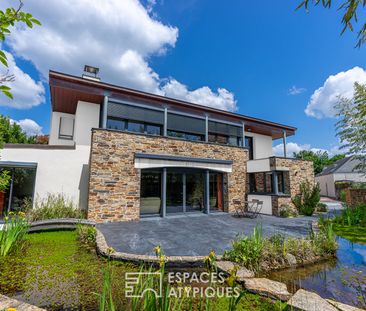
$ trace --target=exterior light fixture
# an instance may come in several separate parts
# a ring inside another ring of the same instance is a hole
[[[85,79],[87,79],[96,81],[100,81],[100,78],[97,76],[99,72],[99,68],[88,65],[85,65],[84,68],[84,72],[86,73],[81,76]]]

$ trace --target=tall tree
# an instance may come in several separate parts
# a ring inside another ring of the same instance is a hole
[[[342,34],[348,29],[353,32],[354,29],[354,24],[358,22],[358,16],[361,15],[364,17],[365,12],[364,11],[366,4],[366,0],[342,0],[341,4],[337,7],[338,11],[343,11],[342,21],[341,22],[343,27],[341,33]],[[309,4],[312,4],[316,6],[320,5],[328,9],[332,8],[334,1],[330,0],[303,0],[297,8],[298,9],[304,7],[308,12],[309,8]],[[366,24],[364,21],[361,28],[358,31],[357,39],[358,39],[356,46],[361,48],[361,45],[365,43],[366,39]]]
[[[11,122],[9,118],[5,116],[0,115],[0,146],[1,148],[4,143],[35,143],[36,140],[34,136],[27,136],[27,135],[22,129],[19,125],[14,122]]]
[[[338,160],[343,158],[346,156],[343,154],[339,154],[332,157],[329,157],[328,153],[325,151],[320,151],[314,152],[310,150],[302,150],[299,152],[294,152],[293,156],[298,159],[308,160],[313,162],[314,170],[314,174],[318,174],[321,173],[324,168],[324,167],[328,166],[332,164]]]
[[[338,103],[334,106],[337,111],[337,116],[340,118],[336,125],[337,134],[342,144],[341,148],[345,149],[347,154],[352,156],[356,159],[360,160],[360,163],[353,169],[362,171],[366,176],[366,85],[360,84],[356,82],[354,85],[354,93],[353,98],[349,99],[348,98],[340,97]]]
[[[23,7],[23,2],[20,0],[17,8],[10,7],[4,10],[5,11],[0,10],[0,43],[5,41],[7,36],[11,35],[10,27],[14,26],[18,23],[22,23],[31,29],[35,25],[41,25],[39,21],[32,16],[32,14],[28,13],[22,11]],[[9,84],[14,81],[15,77],[7,71],[0,75],[0,92],[11,98],[13,98]],[[0,61],[5,68],[8,68],[7,56],[3,50],[0,50]]]

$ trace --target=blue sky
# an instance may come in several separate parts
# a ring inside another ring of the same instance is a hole
[[[311,7],[308,14],[303,10],[295,11],[297,1],[227,1],[189,0],[183,1],[169,0],[143,1],[141,5],[132,0],[125,0],[129,3],[128,13],[121,22],[114,24],[115,36],[121,42],[99,40],[106,49],[121,51],[120,73],[99,64],[103,80],[178,97],[194,99],[201,94],[207,94],[207,100],[199,103],[230,109],[234,108],[240,113],[298,127],[297,135],[289,140],[304,148],[336,149],[339,144],[335,136],[333,112],[330,105],[337,94],[349,95],[355,80],[366,80],[365,65],[365,48],[355,49],[356,34],[347,32],[341,37],[340,12]],[[17,109],[0,97],[0,112],[16,120],[32,119],[40,125],[44,134],[49,132],[50,111],[47,78],[47,68],[81,75],[83,56],[76,53],[70,56],[67,49],[77,48],[70,38],[76,35],[59,21],[59,26],[53,26],[57,16],[51,16],[53,10],[41,10],[35,0],[29,0],[25,7],[43,22],[42,30],[34,30],[35,43],[17,29],[14,40],[8,42],[6,47],[15,57],[16,66],[36,82],[42,81],[45,90],[44,99],[30,99],[36,103],[24,110],[24,103],[19,104],[21,109]],[[47,51],[49,45],[45,47],[45,52],[40,52],[32,45],[42,44],[47,36],[48,26],[53,28],[51,34],[60,36],[66,43],[66,50]],[[123,27],[134,25],[135,15],[147,13],[140,29],[127,32]],[[97,31],[109,33],[103,22],[110,23],[111,15],[97,18]],[[86,54],[84,62],[98,62],[102,52],[95,50],[95,59]],[[89,21],[77,22],[78,32],[85,32]],[[304,112],[314,92],[324,86],[313,99],[308,115]],[[184,95],[177,93],[177,85],[171,81],[179,81],[179,87],[184,86]],[[211,93],[193,92],[205,86],[209,87]],[[218,88],[225,88],[229,94],[219,95]],[[143,72],[134,78],[129,72],[139,72]],[[80,6],[88,4],[85,0],[80,0]],[[67,5],[67,0],[60,0],[61,5]],[[331,74],[336,77],[325,83]],[[35,89],[34,85],[29,87],[31,93]],[[233,95],[236,105],[228,96]],[[56,59],[54,53],[60,53],[60,57]],[[116,19],[120,15],[116,7]],[[142,74],[148,75],[140,81]],[[93,46],[99,42],[95,38]],[[295,94],[290,94],[291,87]],[[119,37],[118,32],[124,33]]]

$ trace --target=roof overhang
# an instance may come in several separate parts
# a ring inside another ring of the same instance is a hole
[[[222,160],[206,158],[202,158],[184,157],[167,155],[157,154],[135,153],[135,168],[141,169],[164,168],[172,167],[183,168],[189,168],[210,170],[228,173],[232,173],[232,165],[233,161],[227,160]]]
[[[295,134],[296,128],[294,127],[256,118],[218,109],[200,105],[180,100],[157,95],[98,81],[90,80],[53,71],[49,71],[49,79],[52,109],[54,111],[75,114],[78,101],[85,101],[97,104],[102,104],[104,97],[108,96],[111,98],[123,99],[131,101],[142,101],[154,105],[163,105],[177,109],[186,109],[190,111],[208,115],[214,119],[225,119],[225,121],[240,123],[244,122],[246,131],[270,136],[274,139],[281,138],[286,130],[286,135],[290,136]]]

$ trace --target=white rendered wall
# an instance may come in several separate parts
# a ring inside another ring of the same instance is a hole
[[[334,182],[335,182],[333,173],[328,175],[318,176],[315,177],[315,181],[319,184],[321,191],[320,193],[322,196],[335,197],[335,187]]]
[[[263,206],[260,212],[262,214],[272,215],[272,197],[268,195],[262,195],[248,194],[248,200],[249,202],[253,200],[253,199],[256,200],[263,201]]]
[[[249,132],[245,132],[245,136],[252,137],[253,137],[253,158],[255,159],[259,159],[271,157],[273,155],[272,150],[272,146],[273,142],[272,141],[272,137],[270,136],[263,135]]]
[[[51,119],[50,133],[49,140],[49,145],[74,145],[74,141],[72,140],[64,139],[60,139],[59,136],[60,117],[65,117],[75,119],[75,117],[73,114],[69,114],[60,112],[52,112]]]
[[[82,209],[87,209],[87,202],[89,171],[88,165],[90,150],[90,146],[76,146],[76,149],[54,149],[6,148],[1,151],[1,161],[34,162],[38,164],[37,168],[35,186],[35,196],[42,198],[46,197],[48,193],[58,194],[63,193]]]
[[[86,145],[91,146],[91,128],[98,128],[99,126],[100,105],[81,101],[79,101],[77,107],[75,115],[75,123],[74,138],[76,145]]]

